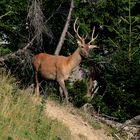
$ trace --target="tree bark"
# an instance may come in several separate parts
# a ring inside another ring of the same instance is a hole
[[[126,121],[124,124],[127,125],[140,125],[140,115],[136,116],[135,117],[131,119]]]
[[[131,136],[131,139],[138,138],[139,140],[140,136],[140,124],[139,126],[140,119],[140,115],[139,115],[135,117],[130,120],[128,120],[124,123],[120,123],[112,120],[110,120],[104,117],[96,116],[95,117],[100,121],[103,123],[104,123],[109,126],[113,128],[117,128],[118,129],[117,133],[121,132],[125,132],[130,138]]]
[[[63,30],[60,38],[57,46],[54,54],[57,55],[60,53],[62,46],[64,42],[65,38],[69,25],[71,17],[72,9],[73,11],[74,5],[73,0],[71,0],[71,6],[70,7],[68,16]]]

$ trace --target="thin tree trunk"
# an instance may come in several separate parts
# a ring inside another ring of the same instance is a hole
[[[131,0],[129,0],[129,45],[128,54],[129,60],[131,63],[132,55],[131,57],[132,49],[132,39],[131,41],[132,35],[132,23],[131,19],[132,21],[131,12]]]
[[[71,4],[69,12],[65,25],[62,33],[58,44],[57,46],[54,54],[57,55],[59,54],[65,39],[66,34],[68,29],[70,20],[71,18],[71,14],[74,7],[74,5],[73,0],[71,0]]]

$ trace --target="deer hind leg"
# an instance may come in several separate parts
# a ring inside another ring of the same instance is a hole
[[[39,96],[39,86],[38,77],[38,73],[39,72],[35,71],[35,95]]]
[[[66,103],[68,103],[68,94],[65,84],[64,80],[58,80],[58,82],[60,86],[60,88],[62,88],[60,92],[60,94],[63,98],[63,94],[64,95]],[[63,92],[62,93],[62,91],[63,91]]]

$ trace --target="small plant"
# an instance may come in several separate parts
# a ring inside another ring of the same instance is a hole
[[[86,80],[82,80],[80,81],[76,81],[71,87],[71,84],[68,88],[69,92],[70,103],[71,101],[76,107],[80,107],[84,105],[88,100],[88,98],[86,96],[87,91],[87,87]]]
[[[85,136],[81,134],[78,135],[81,140],[87,140],[86,136]]]

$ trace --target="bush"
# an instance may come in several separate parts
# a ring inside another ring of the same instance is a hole
[[[83,106],[88,100],[88,98],[86,96],[87,91],[87,87],[86,80],[80,80],[82,81],[77,81],[72,85],[67,85],[69,93],[69,98],[70,102],[71,102],[75,105],[73,106],[79,107]]]

